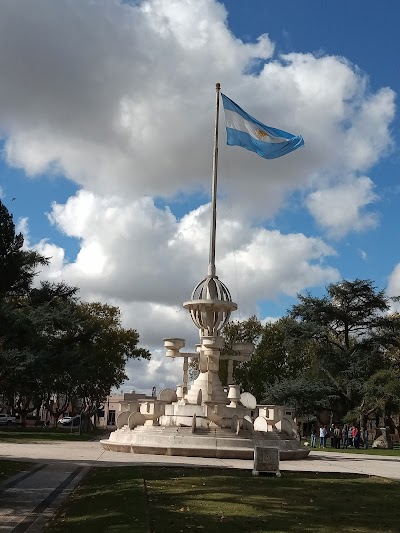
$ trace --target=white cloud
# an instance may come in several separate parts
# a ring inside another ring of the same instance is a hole
[[[0,87],[0,130],[5,138],[5,155],[9,164],[21,167],[31,176],[47,171],[60,172],[93,192],[135,198],[145,195],[172,195],[200,184],[208,189],[208,172],[211,152],[214,105],[213,86],[219,80],[224,90],[256,117],[274,126],[304,134],[306,148],[281,160],[267,162],[237,148],[229,148],[230,167],[221,170],[221,190],[228,188],[233,202],[252,215],[266,217],[277,210],[288,191],[323,179],[326,174],[340,179],[343,174],[369,168],[390,146],[389,126],[394,114],[394,92],[387,87],[370,93],[367,77],[341,57],[293,53],[282,57],[274,56],[274,44],[265,33],[254,43],[244,43],[229,31],[225,7],[213,0],[148,0],[132,4],[111,0],[81,0],[78,7],[67,1],[39,0],[34,3],[15,0],[0,5],[0,59],[2,66],[2,83]],[[252,73],[251,66],[261,60],[265,62],[257,76]]]
[[[138,301],[172,305],[188,299],[191,289],[207,271],[208,257],[209,205],[200,207],[177,220],[168,209],[158,209],[149,197],[128,203],[116,198],[100,197],[86,191],[80,191],[64,205],[54,204],[49,219],[68,235],[81,239],[81,247],[75,261],[64,266],[61,273],[69,283],[84,288],[85,292],[101,294],[103,298],[114,298],[126,302]],[[279,292],[292,295],[307,286],[316,285],[337,279],[338,272],[324,264],[324,259],[336,253],[319,238],[308,238],[302,234],[283,235],[277,231],[269,231],[263,228],[251,227],[245,219],[230,218],[222,203],[219,215],[219,223],[217,237],[217,264],[220,277],[232,287],[236,285],[236,279],[240,278],[240,293],[243,306],[255,312],[256,301],[277,296]]]
[[[359,253],[361,258],[365,261],[367,260],[368,256],[367,252],[365,250],[361,250],[360,248]]]
[[[326,189],[317,190],[309,195],[306,200],[307,207],[318,223],[323,229],[327,230],[330,235],[334,237],[341,237],[349,232],[354,231],[358,232],[373,228],[378,224],[378,218],[376,213],[366,211],[366,206],[378,199],[377,195],[373,192],[374,185],[371,179],[367,177],[361,177],[350,179],[344,183],[339,184]]]
[[[33,249],[50,260],[49,266],[44,268],[42,266],[36,280],[36,284],[42,280],[59,281],[63,276],[63,269],[66,263],[65,252],[63,248],[51,243],[46,239],[42,239],[39,243],[33,246]]]
[[[321,239],[294,232],[288,235],[253,225],[276,214],[290,191],[303,188],[309,192],[307,207],[328,234],[337,237],[376,225],[377,216],[367,208],[376,199],[371,178],[359,177],[391,148],[390,124],[394,116],[394,92],[386,87],[371,92],[367,76],[342,57],[294,53],[279,58],[266,32],[252,43],[244,43],[228,29],[226,8],[214,0],[145,0],[129,3],[118,0],[80,0],[79,6],[68,0],[13,1],[0,3],[0,61],[3,69],[0,90],[0,134],[5,143],[4,156],[9,165],[21,168],[32,178],[47,172],[63,174],[83,188],[63,205],[53,204],[49,219],[61,232],[80,241],[77,259],[68,263],[64,249],[44,238],[34,248],[53,259],[41,276],[78,285],[84,299],[109,301],[121,307],[125,324],[139,329],[141,341],[155,353],[154,363],[136,362],[130,364],[130,386],[138,389],[160,383],[167,387],[180,380],[176,364],[161,359],[160,338],[175,335],[186,337],[189,345],[196,342],[196,330],[180,306],[207,269],[209,205],[202,205],[178,219],[167,209],[157,208],[156,196],[171,197],[204,188],[208,193],[214,117],[214,85],[220,80],[224,92],[263,122],[305,136],[305,148],[278,160],[268,162],[239,148],[224,148],[224,133],[221,128],[219,185],[222,198],[218,211],[217,256],[218,275],[239,298],[241,313],[248,316],[256,312],[258,302],[337,280],[340,274],[327,263],[334,251]]]
[[[400,262],[394,268],[390,275],[386,292],[389,297],[395,297],[400,296]],[[400,312],[400,302],[393,302],[391,306],[393,311],[397,311]]]
[[[166,209],[158,209],[150,198],[130,202],[115,198],[103,197],[84,191],[80,191],[64,205],[54,204],[49,217],[65,234],[80,238],[81,248],[74,262],[66,262],[64,249],[43,240],[34,248],[51,259],[50,267],[42,269],[39,279],[62,280],[81,289],[81,298],[91,301],[106,301],[121,308],[124,325],[139,330],[141,343],[153,352],[160,366],[151,366],[145,371],[146,363],[134,362],[129,364],[130,386],[139,389],[141,383],[151,383],[157,378],[166,386],[171,386],[171,379],[180,379],[180,368],[170,364],[160,354],[161,338],[176,336],[186,338],[188,351],[193,351],[198,339],[198,331],[180,304],[190,298],[191,290],[207,271],[208,245],[209,205],[199,207],[178,220]],[[283,235],[279,232],[251,226],[245,218],[229,219],[229,211],[222,202],[217,237],[217,273],[231,290],[234,300],[240,305],[240,316],[249,316],[257,312],[257,302],[275,298],[281,293],[293,295],[307,287],[328,283],[339,278],[339,273],[324,263],[335,252],[320,239],[307,237],[302,234]],[[169,377],[159,378],[164,370]],[[135,378],[138,371],[143,380]]]
[[[196,331],[187,314],[179,307],[182,301],[189,299],[191,290],[206,272],[208,256],[209,205],[201,206],[178,220],[167,210],[157,209],[150,197],[127,203],[118,198],[103,197],[81,190],[64,205],[54,203],[49,218],[65,234],[80,239],[81,246],[75,262],[65,263],[64,250],[43,241],[35,248],[43,254],[53,258],[49,274],[44,271],[41,275],[65,281],[82,288],[82,298],[109,301],[121,307],[126,324],[132,324],[140,331],[142,340],[150,349],[159,348],[161,338],[171,336],[184,336],[192,346],[196,342]],[[302,234],[283,235],[278,231],[271,231],[258,227],[251,227],[245,219],[232,219],[233,212],[221,203],[217,236],[217,257],[218,273],[240,305],[240,315],[257,313],[257,302],[276,298],[281,293],[293,296],[304,288],[332,282],[339,278],[339,272],[325,264],[327,258],[336,253],[319,238],[308,238]]]
[[[274,323],[278,322],[281,317],[275,317],[267,316],[261,320],[262,325],[270,324],[274,324]]]
[[[22,233],[24,239],[23,248],[27,250],[32,249],[49,259],[49,264],[37,272],[37,275],[34,280],[34,283],[38,286],[42,280],[60,280],[63,275],[62,270],[66,263],[65,254],[64,249],[56,245],[49,242],[48,239],[41,239],[37,244],[32,244],[30,235],[29,220],[27,216],[19,219],[15,227],[15,234]]]
[[[20,218],[15,226],[15,230],[16,234],[22,233],[22,234],[24,238],[24,243],[25,247],[29,246],[29,222],[28,217],[23,217],[21,218]]]
[[[221,262],[222,268],[226,267],[227,274],[226,278],[231,288],[235,286],[234,273],[240,281],[240,287],[239,292],[243,311],[252,314],[256,310],[250,307],[255,302],[275,298],[282,293],[287,295],[294,296],[305,288],[335,281],[340,277],[337,270],[324,264],[324,259],[336,253],[319,238],[309,238],[302,234],[294,234],[284,235],[277,231],[271,231],[261,228],[254,230],[249,241],[238,250],[227,255]],[[236,269],[229,268],[229,263],[235,264]],[[233,254],[236,254],[233,262]]]

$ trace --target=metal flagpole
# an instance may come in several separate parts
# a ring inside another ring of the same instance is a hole
[[[210,232],[209,264],[208,269],[208,276],[214,277],[216,275],[215,260],[215,251],[216,229],[216,216],[217,182],[218,160],[218,133],[219,119],[220,83],[216,83],[216,112],[215,121],[214,144],[212,172],[212,214]]]

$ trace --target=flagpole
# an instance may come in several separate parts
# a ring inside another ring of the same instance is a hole
[[[216,276],[215,259],[216,223],[216,216],[217,182],[218,160],[218,135],[219,119],[220,83],[216,83],[216,111],[215,120],[214,143],[212,174],[212,214],[210,232],[209,264],[208,267],[208,276],[212,277]]]

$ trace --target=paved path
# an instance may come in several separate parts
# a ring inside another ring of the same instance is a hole
[[[36,464],[31,471],[18,474],[0,486],[0,533],[40,533],[44,524],[55,511],[62,501],[73,489],[91,466],[151,465],[159,464],[176,466],[216,467],[246,469],[251,470],[254,463],[250,460],[194,458],[142,455],[109,452],[102,449],[99,442],[65,442],[12,443],[0,443],[0,458],[5,459],[30,461]],[[281,470],[349,473],[377,476],[400,480],[400,457],[377,456],[356,454],[343,454],[331,452],[311,452],[309,459],[294,461],[284,461],[280,463]]]
[[[21,533],[25,532],[38,533],[42,531],[44,525],[54,513],[59,506],[81,480],[87,469],[77,466],[71,462],[69,463],[35,465],[30,471],[23,472],[7,480],[4,484],[0,485],[0,533]]]

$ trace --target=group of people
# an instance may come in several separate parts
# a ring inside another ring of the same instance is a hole
[[[368,448],[368,432],[367,428],[361,428],[355,425],[349,425],[345,424],[343,427],[333,424],[330,427],[328,426],[321,425],[319,429],[319,448],[325,448],[328,444],[328,439],[330,439],[330,447],[339,449],[344,448],[353,447],[357,449],[361,447]],[[317,448],[317,430],[314,425],[311,430],[311,448]]]

